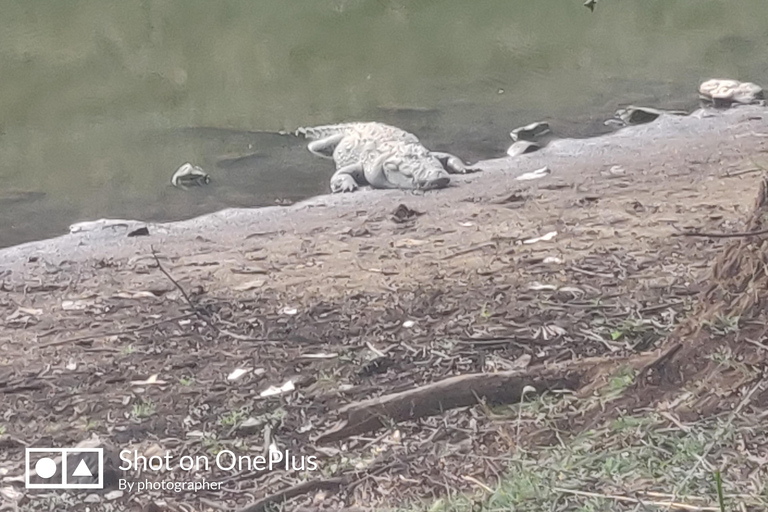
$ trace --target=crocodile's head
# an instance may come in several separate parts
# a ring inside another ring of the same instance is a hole
[[[426,190],[437,189],[446,187],[450,182],[450,177],[440,161],[436,158],[430,157],[431,158],[405,159],[401,164],[401,170],[405,176],[411,176],[413,188],[417,189]]]
[[[373,164],[365,170],[366,181],[375,188],[419,189],[426,190],[446,187],[450,181],[449,175],[438,159],[430,156],[425,158],[424,155],[413,155],[395,156],[385,153],[376,158]]]

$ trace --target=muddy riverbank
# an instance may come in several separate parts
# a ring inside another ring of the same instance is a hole
[[[743,107],[726,111],[698,111],[687,117],[666,116],[653,123],[624,129],[609,135],[588,139],[564,139],[555,141],[541,151],[514,158],[503,158],[481,161],[477,165],[483,172],[454,177],[452,188],[419,195],[404,191],[361,191],[353,194],[320,196],[289,207],[271,207],[255,209],[230,209],[182,222],[157,224],[129,221],[111,227],[93,228],[87,231],[0,250],[0,263],[4,268],[21,270],[20,264],[30,268],[24,261],[36,256],[53,263],[59,259],[74,263],[108,257],[128,258],[146,251],[150,244],[179,255],[202,244],[213,250],[227,250],[227,244],[238,245],[246,237],[285,243],[291,238],[311,234],[319,245],[323,233],[332,235],[360,225],[373,218],[384,217],[400,203],[417,206],[431,213],[427,218],[437,221],[470,217],[479,213],[473,203],[491,199],[496,193],[530,187],[554,190],[576,189],[584,182],[594,182],[596,187],[603,188],[615,182],[628,188],[634,176],[653,174],[671,181],[682,173],[689,172],[696,177],[696,168],[721,165],[724,172],[743,158],[758,159],[766,144],[765,110],[761,107]],[[545,179],[532,182],[517,181],[515,177],[547,165],[553,172]],[[151,236],[128,238],[128,233],[146,224]],[[489,218],[475,230],[491,229],[494,224]],[[614,173],[610,170],[613,166],[624,169]],[[445,228],[458,230],[454,224]]]

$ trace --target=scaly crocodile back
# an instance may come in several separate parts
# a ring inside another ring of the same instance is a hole
[[[449,181],[448,175],[440,160],[421,144],[415,135],[396,127],[376,122],[360,122],[300,128],[294,134],[316,141],[309,144],[310,151],[324,157],[333,157],[338,172],[332,178],[332,189],[335,183],[339,190],[353,190],[349,186],[349,180],[358,181],[351,173],[362,173],[361,178],[375,188],[419,188],[434,182],[444,187]]]
[[[400,140],[410,142],[418,142],[416,136],[401,129],[381,123],[375,122],[360,122],[356,123],[346,123],[334,125],[328,125],[313,127],[303,127],[296,130],[295,135],[304,137],[311,140],[315,140],[324,138],[338,134],[343,134],[348,135],[353,134],[357,135],[363,139],[368,139],[376,141],[381,140]]]

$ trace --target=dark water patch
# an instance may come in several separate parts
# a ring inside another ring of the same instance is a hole
[[[444,0],[437,2],[385,2],[341,0],[279,0],[212,2],[181,0],[116,3],[86,0],[75,3],[8,2],[0,19],[0,66],[3,70],[3,87],[0,91],[0,181],[5,189],[37,191],[47,195],[34,200],[33,213],[20,206],[1,206],[0,246],[62,233],[62,224],[110,216],[172,221],[231,206],[265,206],[283,198],[301,198],[327,192],[332,164],[312,157],[300,139],[276,134],[281,130],[358,120],[387,122],[414,132],[431,149],[453,152],[468,162],[505,154],[511,129],[536,121],[549,121],[556,136],[583,137],[608,131],[601,123],[623,105],[692,109],[698,83],[711,77],[731,77],[768,85],[767,35],[768,3],[763,0],[724,2],[637,0],[605,2],[592,14],[578,2],[543,0],[532,2]],[[169,178],[184,161],[199,165],[212,174],[211,185],[189,193],[171,188]]]

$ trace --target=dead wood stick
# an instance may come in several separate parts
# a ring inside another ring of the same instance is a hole
[[[444,256],[439,259],[446,260],[463,255],[489,247],[497,248],[497,244],[491,240],[487,242],[483,242],[462,250],[460,250]]]
[[[210,326],[216,331],[219,331],[213,324],[211,320],[205,315],[191,299],[184,289],[171,275],[162,265],[158,256],[153,246],[150,246],[151,253],[159,269],[171,282],[180,292],[187,303],[191,307],[198,318]]]
[[[716,233],[696,232],[692,231],[672,234],[671,236],[676,236],[678,237],[683,236],[694,237],[717,238],[733,238],[754,236],[768,234],[768,229],[754,231],[750,232],[720,233]]]
[[[385,427],[393,422],[417,419],[422,417],[438,415],[450,409],[475,405],[482,398],[491,403],[519,403],[526,386],[533,386],[537,392],[556,389],[581,390],[585,384],[591,385],[608,371],[620,365],[641,368],[659,357],[657,353],[646,353],[631,357],[597,357],[565,362],[547,366],[541,365],[522,370],[514,370],[489,374],[470,374],[451,377],[412,389],[348,404],[335,412],[341,420],[335,427],[323,433],[316,439],[317,443],[329,443]]]
[[[346,479],[342,477],[336,478],[306,481],[283,490],[265,497],[239,510],[238,512],[265,512],[273,504],[278,504],[300,495],[319,490],[333,490],[337,489],[345,483]]]
[[[731,172],[727,172],[721,175],[721,177],[727,178],[734,177],[750,173],[760,172],[765,169],[757,168],[749,168],[751,169],[740,170]]]
[[[391,421],[401,421],[442,414],[446,410],[478,404],[478,397],[483,397],[491,403],[515,403],[519,401],[525,386],[533,386],[538,392],[554,389],[577,389],[584,374],[596,363],[592,359],[592,365],[587,365],[582,361],[574,363],[571,368],[560,365],[547,368],[539,366],[523,371],[509,371],[490,374],[470,374],[452,377],[405,391],[348,404],[337,411],[341,421],[336,427],[324,433],[317,439],[318,444],[332,442],[385,427]]]

